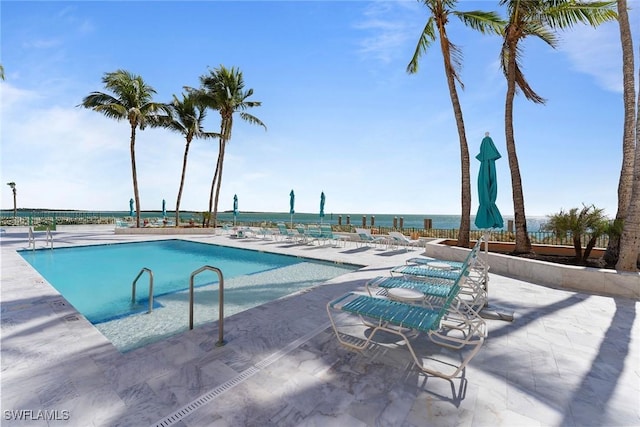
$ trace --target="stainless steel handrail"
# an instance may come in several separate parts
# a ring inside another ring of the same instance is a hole
[[[46,232],[46,237],[45,241],[47,245],[48,244],[50,243],[50,248],[53,249],[53,235],[52,235],[50,227],[47,227]]]
[[[36,245],[35,242],[35,238],[34,236],[32,227],[29,227],[28,232],[28,246],[33,248],[31,249],[34,250]]]
[[[219,330],[217,346],[222,346],[226,344],[223,338],[224,306],[224,281],[222,271],[218,268],[206,265],[191,273],[190,280],[190,295],[189,318],[189,330],[193,329],[194,296],[194,277],[201,272],[208,270],[216,272],[219,278]]]
[[[145,267],[144,269],[143,267],[134,280],[132,284],[132,298],[131,302],[135,304],[136,288],[136,284],[137,280],[141,277],[144,272],[149,272],[149,307],[147,313],[151,313],[153,309],[153,273],[150,269]]]

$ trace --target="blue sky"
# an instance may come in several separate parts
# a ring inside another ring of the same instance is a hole
[[[129,152],[129,125],[76,106],[92,91],[103,91],[103,73],[123,69],[140,75],[157,90],[156,101],[167,102],[185,86],[199,86],[199,77],[219,65],[239,67],[260,106],[249,111],[265,123],[268,131],[236,119],[226,156],[219,210],[231,209],[234,193],[244,211],[288,211],[289,191],[295,189],[297,212],[317,212],[321,190],[325,192],[327,213],[460,214],[459,143],[438,45],[423,58],[417,75],[404,72],[427,18],[426,9],[416,1],[400,1],[120,2],[1,1],[1,59],[7,80],[0,82],[2,209],[13,208],[11,190],[3,183],[16,181],[19,207],[96,210],[126,210],[133,194]],[[623,108],[619,34],[616,22],[595,29],[580,26],[563,34],[557,51],[534,39],[524,42],[523,68],[531,86],[548,101],[546,105],[535,105],[518,96],[514,105],[515,133],[527,215],[540,216],[591,203],[615,216],[621,157]],[[498,206],[504,215],[512,214],[511,184],[504,137],[505,80],[497,63],[501,39],[476,33],[452,19],[448,35],[462,50],[464,91],[459,90],[472,162],[472,215],[477,210],[476,179],[479,164],[475,158],[485,132],[489,132],[503,157],[497,164],[499,183]],[[142,210],[158,210],[166,198],[168,210],[175,206],[184,149],[184,137],[158,128],[137,133],[136,153]],[[193,141],[181,209],[205,211],[217,154],[217,141]],[[497,1],[459,1],[459,10],[497,10]],[[636,52],[640,15],[636,9],[630,14]],[[217,113],[208,114],[206,130],[217,131],[220,125]],[[630,7],[640,6],[638,0],[629,0]]]

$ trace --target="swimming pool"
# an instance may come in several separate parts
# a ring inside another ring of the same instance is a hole
[[[130,350],[188,329],[188,288],[191,273],[206,264],[222,269],[225,282],[225,317],[310,287],[358,268],[351,265],[341,265],[302,258],[181,240],[165,240],[150,242],[125,243],[18,252],[28,262],[81,313],[122,351]],[[218,278],[214,272],[205,272],[195,277],[195,325],[217,320]],[[154,311],[147,315],[149,278],[144,273],[136,283],[136,304],[131,303],[132,283],[143,267],[153,271],[154,285]]]

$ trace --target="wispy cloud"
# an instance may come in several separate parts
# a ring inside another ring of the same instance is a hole
[[[26,49],[49,49],[60,46],[62,42],[59,38],[54,38],[46,39],[42,38],[38,39],[29,40],[25,41],[22,46]]]
[[[418,37],[420,29],[415,20],[416,8],[414,4],[404,1],[378,1],[373,3],[366,8],[362,21],[355,24],[355,28],[368,34],[360,41],[360,53],[365,56],[373,58],[386,64],[397,58],[405,45]]]
[[[575,70],[593,77],[598,85],[607,90],[622,93],[622,58],[620,36],[618,23],[614,21],[601,25],[596,28],[584,25],[577,26],[569,31],[562,33],[558,50],[567,55]],[[640,16],[640,10],[630,10],[629,16],[631,27],[637,29]]]

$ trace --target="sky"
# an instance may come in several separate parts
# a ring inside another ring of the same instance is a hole
[[[101,81],[105,73],[123,69],[141,76],[156,91],[155,102],[168,102],[186,86],[199,87],[201,77],[220,65],[239,68],[259,107],[247,110],[266,124],[266,130],[235,117],[231,139],[226,150],[219,210],[232,210],[234,193],[238,196],[240,211],[288,212],[290,190],[296,191],[296,212],[318,212],[321,191],[326,195],[325,212],[340,214],[460,214],[460,155],[459,140],[438,42],[422,57],[417,74],[407,74],[406,69],[429,13],[418,1],[70,1],[1,1],[0,6],[0,58],[6,77],[0,84],[1,183],[16,182],[18,208],[34,208],[127,211],[133,191],[129,145],[130,125],[77,106],[93,91],[107,92]],[[591,203],[615,217],[621,164],[623,118],[621,49],[617,21],[594,28],[581,25],[560,34],[557,50],[531,37],[522,42],[524,73],[533,89],[547,101],[545,105],[534,104],[517,95],[514,105],[514,130],[527,216],[543,216]],[[476,33],[452,17],[448,29],[449,38],[463,51],[463,65],[459,75],[465,86],[459,93],[471,158],[472,216],[477,210],[477,152],[487,131],[503,157],[497,161],[498,189],[497,205],[504,216],[514,214],[504,132],[505,79],[499,66],[500,37]],[[142,210],[160,210],[163,198],[169,210],[175,209],[185,146],[184,136],[167,130],[150,128],[136,132],[136,161]],[[218,140],[194,140],[190,148],[181,210],[206,211],[217,155]],[[640,0],[628,0],[635,53],[640,45]],[[500,10],[497,1],[459,1],[458,10]],[[2,184],[1,209],[13,209],[12,189]],[[205,122],[206,131],[219,131],[219,113],[210,111]]]

